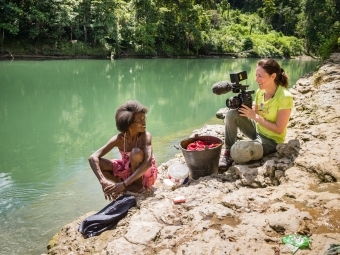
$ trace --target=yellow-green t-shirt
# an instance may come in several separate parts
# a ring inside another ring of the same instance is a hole
[[[257,89],[255,96],[255,104],[257,105],[258,113],[262,117],[267,120],[274,123],[276,122],[278,110],[285,109],[292,109],[294,106],[293,97],[291,93],[286,88],[282,86],[278,86],[278,88],[273,98],[266,101],[264,100],[265,90]],[[272,139],[278,143],[284,143],[286,135],[287,128],[286,126],[284,130],[280,135],[274,132],[265,128],[258,123],[256,123],[257,131],[268,138]]]

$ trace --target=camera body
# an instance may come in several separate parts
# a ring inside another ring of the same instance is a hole
[[[239,82],[244,80],[247,79],[247,73],[246,71],[242,71],[237,73],[232,73],[230,74],[230,78],[231,84],[227,81],[225,81],[219,82],[213,85],[212,89],[213,93],[220,95],[231,91],[234,93],[240,93],[236,96],[234,96],[226,100],[226,106],[231,109],[236,109],[240,108],[242,104],[244,104],[250,108],[252,108],[252,97],[251,95],[256,91],[252,90],[248,90],[249,85],[241,85]]]

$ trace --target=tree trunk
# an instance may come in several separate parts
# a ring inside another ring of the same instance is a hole
[[[84,15],[83,23],[84,29],[84,41],[87,42],[87,36],[86,21],[86,16]]]
[[[2,29],[2,33],[1,46],[1,50],[3,53],[4,49],[4,29]]]

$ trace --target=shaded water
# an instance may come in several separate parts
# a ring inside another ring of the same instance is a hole
[[[147,128],[153,136],[154,155],[158,164],[165,162],[180,152],[173,147],[191,134],[193,130],[201,127],[205,124],[223,123],[215,117],[216,111],[225,106],[225,100],[235,94],[230,93],[218,96],[211,92],[212,84],[222,80],[229,80],[229,73],[247,70],[249,79],[241,83],[250,85],[250,89],[256,89],[255,76],[256,59],[152,59],[142,60],[127,59],[114,61],[102,60],[28,61],[0,62],[0,226],[1,254],[40,254],[46,252],[46,244],[65,224],[90,211],[97,211],[104,207],[107,203],[102,194],[100,185],[88,165],[87,158],[117,132],[114,121],[114,115],[118,106],[130,99],[138,100],[149,108]],[[314,61],[290,60],[278,60],[289,76],[291,85],[304,74],[314,70],[318,63]],[[114,151],[107,157],[118,157],[118,153]]]

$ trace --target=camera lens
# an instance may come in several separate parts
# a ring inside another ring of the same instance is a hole
[[[235,97],[232,97],[226,100],[226,106],[231,109],[238,109],[242,104],[242,100],[237,96],[233,96]]]

